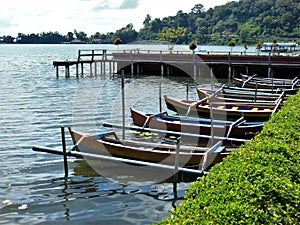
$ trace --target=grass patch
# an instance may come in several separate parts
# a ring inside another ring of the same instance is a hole
[[[240,150],[232,153],[222,162],[213,167],[207,175],[198,179],[189,189],[185,197],[186,199],[177,209],[171,212],[171,217],[163,220],[158,224],[300,224],[300,91],[296,95],[289,97],[280,111],[272,116],[270,120],[266,123],[262,132],[251,141],[242,146]]]

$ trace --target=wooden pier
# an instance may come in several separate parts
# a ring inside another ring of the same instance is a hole
[[[59,77],[59,67],[65,67],[65,77],[68,78],[70,77],[70,66],[76,65],[76,76],[78,79],[79,75],[79,65],[81,69],[80,72],[81,76],[85,75],[84,74],[84,65],[88,64],[90,68],[89,68],[91,77],[93,74],[93,64],[94,66],[94,74],[97,75],[99,66],[97,65],[100,65],[100,74],[106,74],[106,66],[108,66],[109,70],[109,74],[111,74],[115,73],[115,66],[116,61],[111,59],[112,55],[113,54],[107,54],[107,50],[103,49],[99,50],[79,50],[78,52],[78,56],[77,60],[63,60],[53,61],[53,64],[56,69],[56,75],[58,79]]]
[[[174,51],[132,50],[112,51],[108,54],[106,49],[99,50],[79,50],[77,60],[54,61],[53,64],[56,68],[56,76],[59,77],[59,67],[65,67],[65,76],[70,78],[70,67],[76,65],[76,76],[78,79],[79,75],[84,76],[84,66],[89,64],[90,75],[97,75],[99,70],[100,75],[119,73],[124,70],[126,74],[137,74],[168,75],[190,75],[197,76],[203,74],[204,67],[209,68],[210,72],[215,74],[218,78],[230,78],[241,73],[252,74],[267,74],[268,77],[292,77],[299,76],[300,72],[300,56],[274,56],[269,53],[260,55],[254,54],[246,54],[242,52],[237,53],[229,52],[225,53],[211,54],[207,52],[199,54],[192,53],[191,51]],[[189,67],[189,72],[185,71],[182,67]],[[79,74],[79,65],[81,69]]]

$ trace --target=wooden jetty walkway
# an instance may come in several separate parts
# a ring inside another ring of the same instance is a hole
[[[112,54],[107,54],[106,50],[100,49],[102,50],[79,50],[78,52],[78,56],[77,60],[63,60],[53,61],[53,64],[56,69],[56,73],[57,79],[59,76],[59,67],[63,66],[64,68],[65,66],[65,77],[70,77],[70,66],[76,65],[76,76],[78,79],[79,75],[79,64],[81,67],[81,76],[83,76],[84,72],[84,65],[87,64],[90,66],[90,75],[93,75],[93,71],[92,66],[94,63],[94,74],[97,75],[97,72],[98,64],[100,64],[100,74],[101,74],[105,73],[106,69],[105,67],[107,63],[109,64],[110,74],[114,73],[115,69],[115,60],[109,59],[109,56],[111,59]]]
[[[150,70],[153,75],[158,74],[162,76],[167,75],[172,75],[180,73],[181,66],[188,65],[191,69],[194,76],[201,73],[204,64],[209,67],[213,73],[221,69],[224,78],[229,78],[240,73],[245,73],[249,74],[253,73],[264,74],[268,74],[268,77],[273,77],[274,70],[280,73],[288,71],[291,77],[299,76],[300,72],[300,56],[281,56],[261,53],[261,55],[254,54],[252,55],[248,54],[246,55],[242,52],[226,52],[215,54],[211,54],[207,52],[196,54],[189,51],[164,51],[142,50],[126,50],[110,51],[103,49],[97,50],[79,50],[77,60],[52,61],[56,71],[56,76],[59,77],[59,67],[65,67],[65,76],[70,78],[70,67],[76,65],[76,77],[83,76],[84,72],[84,66],[87,64],[90,68],[90,76],[99,74],[110,74],[121,73],[122,70],[129,74],[143,74]],[[259,73],[257,70],[264,71]],[[81,69],[79,74],[79,65]],[[185,72],[182,70],[181,75]]]

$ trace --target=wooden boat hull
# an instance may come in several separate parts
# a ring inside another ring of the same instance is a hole
[[[164,98],[168,109],[178,113],[178,114],[183,116],[187,115],[195,117],[205,117],[210,118],[212,113],[214,119],[229,120],[236,120],[243,116],[247,121],[267,121],[272,114],[272,113],[276,106],[256,106],[244,104],[239,105],[235,104],[212,103],[212,104],[202,102],[201,104],[197,104],[197,102],[193,101],[178,100],[174,98],[171,98],[165,95]]]
[[[88,153],[113,156],[123,158],[155,163],[160,163],[166,165],[175,165],[176,151],[176,145],[153,144],[145,142],[132,141],[122,140],[116,140],[108,137],[100,138],[99,137],[104,134],[94,136],[90,136],[73,130],[70,127],[69,130],[74,144],[79,142],[78,147],[79,151]],[[215,145],[215,149],[195,147],[191,146],[180,146],[179,162],[179,166],[183,167],[188,166],[199,166],[204,158],[204,157],[208,151],[213,152],[217,149]],[[220,162],[228,153],[217,152],[210,155],[213,159],[209,159],[214,163]]]
[[[216,136],[238,138],[249,139],[253,137],[262,130],[264,122],[244,123],[239,124],[241,125],[234,126],[230,128],[232,122],[224,121],[213,121],[213,127],[209,119],[193,118],[187,118],[172,116],[170,116],[165,112],[154,115],[148,114],[144,114],[136,110],[131,108],[131,116],[133,120],[133,124],[137,126],[163,130],[170,131],[182,132],[187,133],[205,135],[210,135],[214,134]],[[228,136],[228,131],[230,133]]]

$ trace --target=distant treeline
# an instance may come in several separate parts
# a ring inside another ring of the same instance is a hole
[[[0,37],[0,42],[7,43],[67,43],[113,43],[117,38],[121,39],[123,43],[128,43],[138,41],[155,41],[159,39],[159,33],[165,28],[175,28],[182,27],[187,29],[187,35],[177,40],[176,44],[187,44],[193,41],[199,44],[205,44],[226,45],[231,39],[241,45],[245,44],[249,45],[269,41],[275,38],[280,41],[285,40],[300,41],[300,4],[299,0],[241,0],[237,2],[230,2],[224,5],[205,10],[202,4],[196,4],[188,14],[179,10],[175,16],[164,17],[163,19],[157,18],[153,19],[148,13],[145,18],[142,28],[138,31],[134,29],[132,23],[114,32],[103,34],[97,32],[89,37],[82,31],[69,32],[65,35],[55,32],[45,32],[37,34],[25,34],[19,33],[17,37],[6,36]]]

